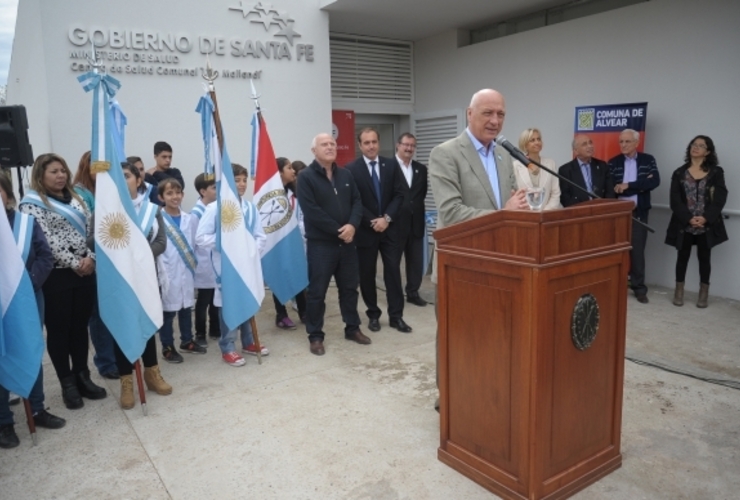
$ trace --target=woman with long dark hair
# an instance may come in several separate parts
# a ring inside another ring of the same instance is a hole
[[[31,173],[31,188],[21,202],[19,211],[32,215],[41,226],[53,254],[54,266],[43,287],[45,305],[44,320],[47,332],[47,350],[61,384],[64,404],[70,409],[82,408],[84,404],[82,397],[94,400],[107,397],[106,391],[92,382],[87,364],[88,358],[88,322],[96,296],[95,275],[95,254],[87,246],[87,237],[92,231],[90,212],[83,199],[73,190],[71,173],[64,158],[49,152],[36,158]]]
[[[693,245],[697,247],[700,277],[700,287],[697,307],[704,308],[708,306],[708,294],[711,270],[711,249],[728,239],[721,212],[726,202],[728,193],[725,182],[723,169],[719,165],[714,143],[710,137],[698,134],[687,146],[683,165],[673,172],[670,191],[670,206],[673,213],[668,227],[665,243],[677,248],[676,281],[673,303],[677,306],[683,306],[685,276]]]

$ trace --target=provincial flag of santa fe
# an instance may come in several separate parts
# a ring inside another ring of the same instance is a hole
[[[266,239],[262,261],[264,280],[281,303],[285,303],[304,290],[308,284],[308,273],[306,256],[296,214],[295,197],[289,198],[283,185],[272,145],[262,113],[258,110],[255,114],[252,154],[256,165],[253,200],[257,208]]]

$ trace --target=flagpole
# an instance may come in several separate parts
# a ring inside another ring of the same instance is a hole
[[[217,138],[221,155],[223,155],[223,134],[216,94],[214,82],[219,77],[218,72],[213,69],[207,55],[206,70],[201,70],[203,79],[208,83],[208,92],[214,105],[213,115]],[[249,319],[257,352],[258,364],[262,364],[261,346],[255,316],[253,316]]]

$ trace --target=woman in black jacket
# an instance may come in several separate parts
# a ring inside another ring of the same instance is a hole
[[[712,139],[703,135],[698,135],[688,144],[685,155],[685,164],[673,172],[671,181],[670,206],[673,213],[668,228],[665,243],[677,248],[676,281],[673,303],[678,306],[683,306],[684,281],[692,246],[696,245],[700,275],[700,288],[697,307],[703,308],[707,307],[709,282],[711,271],[711,248],[728,239],[721,212],[726,202],[728,192],[725,183],[723,170],[718,164],[718,159]]]

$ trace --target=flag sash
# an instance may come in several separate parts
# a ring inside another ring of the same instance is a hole
[[[204,205],[200,199],[196,204],[191,211],[191,214],[194,215],[200,220],[205,212],[206,207],[205,204]]]
[[[13,230],[15,241],[24,263],[28,261],[31,245],[33,229],[33,223],[34,219],[31,215],[15,211],[14,216],[14,223]]]
[[[76,209],[71,206],[58,201],[53,198],[47,197],[49,204],[44,203],[39,194],[33,190],[29,190],[22,200],[21,204],[25,203],[35,205],[63,216],[79,233],[85,237],[87,236],[87,217],[85,213]]]
[[[147,195],[142,201],[142,202],[137,215],[137,222],[145,237],[148,237],[150,231],[156,218],[157,212],[159,207],[148,199]]]
[[[161,211],[168,240],[174,245],[183,262],[190,272],[194,275],[197,265],[197,258],[180,227],[175,222],[170,215],[163,211]]]

